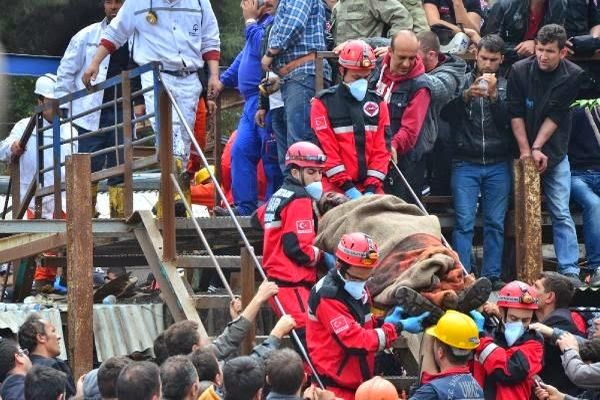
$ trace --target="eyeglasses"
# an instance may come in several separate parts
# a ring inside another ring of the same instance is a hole
[[[19,347],[18,350],[18,354],[21,356],[29,356],[29,350],[25,349],[23,349]]]

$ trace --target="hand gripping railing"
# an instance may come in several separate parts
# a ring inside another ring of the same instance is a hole
[[[233,211],[219,183],[210,168],[208,168],[209,164],[191,129],[186,120],[173,95],[167,86],[163,84],[162,86],[166,93],[186,132],[190,138],[191,142],[201,159],[215,185],[215,188],[244,243],[259,273],[264,280],[268,280],[263,268],[254,252],[252,247],[240,224],[237,220]],[[321,388],[325,388],[311,361],[307,351],[295,330],[292,330],[291,335],[293,339],[310,369],[315,379]],[[196,221],[195,227],[214,265],[218,272],[221,279],[226,286],[230,296],[234,295],[233,294],[228,284],[217,260],[211,250],[199,226]],[[182,198],[188,212],[191,212],[191,208],[185,199],[183,192],[174,176],[169,176],[173,182],[174,186]],[[273,299],[279,312],[283,315],[287,314],[276,294]],[[191,214],[192,220],[195,220]]]

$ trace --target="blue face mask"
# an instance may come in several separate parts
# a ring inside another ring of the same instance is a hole
[[[521,321],[516,322],[504,323],[504,333],[507,344],[511,346],[522,336],[525,331],[525,327]]]
[[[356,100],[361,101],[365,98],[367,91],[368,87],[368,83],[367,79],[359,79],[349,84],[347,84],[347,85],[351,94]]]
[[[304,187],[306,191],[309,195],[313,199],[318,201],[322,197],[323,191],[322,183],[323,182],[319,181],[318,182],[314,182]]]
[[[344,288],[354,299],[359,300],[362,298],[365,290],[366,281],[350,281],[345,279],[338,270],[338,274],[344,282]]]

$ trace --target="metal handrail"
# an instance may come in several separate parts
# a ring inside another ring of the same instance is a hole
[[[147,120],[156,116],[156,112],[135,118],[123,116],[123,122],[116,122],[115,112],[115,124],[90,132],[64,139],[60,135],[62,125],[103,109],[113,107],[116,111],[118,104],[123,104],[128,99],[142,95],[150,90],[154,90],[157,96],[158,90],[158,84],[133,92],[123,93],[119,98],[116,94],[117,85],[129,88],[128,82],[124,82],[148,72],[152,72],[156,82],[160,65],[156,63],[149,63],[103,81],[89,89],[83,89],[66,95],[50,102],[36,106],[32,116],[20,141],[21,147],[25,149],[35,129],[38,134],[37,152],[39,168],[36,175],[36,179],[32,182],[25,198],[21,199],[19,191],[20,181],[19,167],[20,156],[14,157],[11,161],[11,181],[13,204],[13,217],[22,217],[32,198],[38,198],[53,194],[55,198],[55,217],[60,215],[62,206],[60,192],[65,189],[61,182],[61,169],[64,165],[61,161],[61,145],[78,142],[83,139],[122,129],[128,125],[132,127],[138,122]],[[59,118],[58,111],[62,106],[102,90],[111,90],[115,90],[115,98],[100,105],[63,119]],[[124,143],[119,144],[115,138],[115,145],[95,152],[91,156],[105,154],[113,151],[117,154],[118,164],[125,164],[128,160],[122,161],[119,151],[150,140],[158,136],[156,134],[133,140],[124,138]],[[45,127],[40,121],[42,113],[50,108],[55,110],[55,119]],[[53,165],[44,167],[44,150],[53,149]],[[44,132],[52,129],[52,144],[44,145],[42,141]],[[54,170],[54,181],[51,185],[43,180],[44,174]],[[41,199],[36,201],[36,217],[40,216]],[[32,190],[31,185],[35,188],[45,187],[44,193],[40,195],[40,190]],[[115,171],[115,176],[123,173]]]

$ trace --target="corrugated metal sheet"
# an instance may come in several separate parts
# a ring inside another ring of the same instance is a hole
[[[0,303],[0,328],[5,329],[7,328],[17,335],[19,328],[22,324],[31,313],[35,312],[39,313],[42,317],[56,327],[58,335],[64,338],[62,327],[61,315],[59,309],[53,308],[40,309],[39,305],[31,304],[12,304]],[[61,351],[60,358],[66,360],[67,356],[65,344],[64,340],[60,340],[60,345]]]
[[[164,330],[164,304],[159,304],[145,304],[127,305],[123,304],[111,305],[94,305],[94,331],[95,343],[98,360],[101,362],[112,356],[126,355],[136,352],[142,352],[152,348],[155,337]]]
[[[128,355],[137,352],[152,351],[154,339],[165,329],[164,322],[164,306],[161,302],[157,304],[124,304],[106,305],[98,304],[94,305],[93,317],[94,321],[94,338],[98,361],[101,362],[112,356]],[[54,308],[48,308],[38,311],[39,306],[26,304],[0,304],[0,328],[8,328],[16,334],[20,326],[31,312],[38,312],[56,327],[59,335],[63,337],[61,314],[66,312],[66,305],[61,304]],[[67,355],[64,340],[61,340],[61,358],[67,360]],[[66,322],[66,313],[62,315]]]

